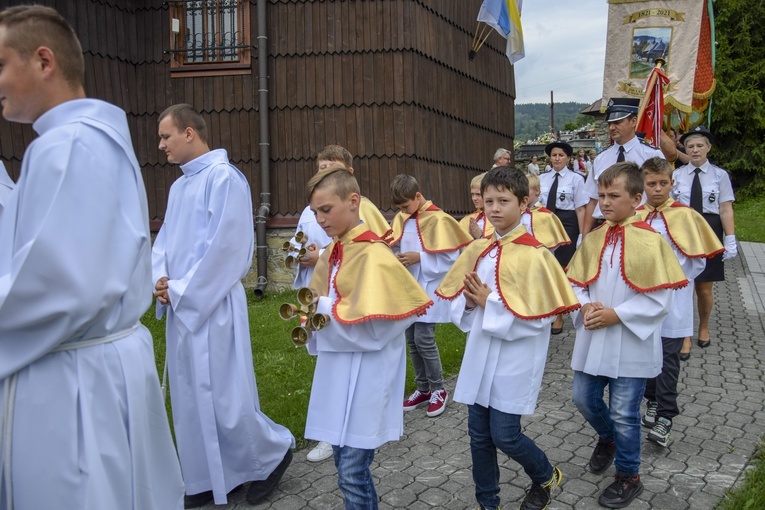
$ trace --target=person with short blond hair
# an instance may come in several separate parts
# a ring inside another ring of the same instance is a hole
[[[486,173],[485,172],[473,177],[470,184],[471,199],[476,209],[474,212],[464,216],[459,222],[460,226],[464,229],[475,239],[487,236],[493,232],[493,228],[490,222],[486,218],[483,208],[483,202],[480,190],[481,182]]]
[[[0,92],[3,115],[7,121],[30,124],[38,136],[26,147],[18,185],[7,201],[0,220],[0,447],[0,508],[24,510],[75,508],[79,510],[182,510],[184,486],[160,389],[151,334],[139,321],[151,304],[151,240],[146,193],[124,110],[85,96],[82,48],[73,29],[59,13],[49,7],[21,5],[0,11]]]
[[[403,394],[406,369],[404,330],[433,303],[394,256],[384,240],[359,219],[360,197],[358,184],[345,165],[334,163],[317,172],[308,183],[307,189],[310,206],[318,222],[333,240],[320,257],[309,286],[317,294],[316,312],[326,314],[330,319],[324,328],[312,333],[307,346],[309,353],[317,356],[304,437],[331,444],[339,483],[348,510],[377,510],[378,499],[370,467],[377,448],[387,442],[399,440],[403,432],[403,412],[399,398]]]

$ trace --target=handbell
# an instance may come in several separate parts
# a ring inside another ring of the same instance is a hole
[[[285,251],[290,251],[292,248],[291,242],[289,241],[285,241],[282,246],[282,249]]]
[[[297,298],[298,302],[302,305],[307,306],[314,304],[318,301],[319,295],[311,289],[307,287],[303,287],[297,290]]]
[[[298,252],[297,256],[296,257],[297,260],[300,260],[308,258],[308,250],[305,248],[301,248]]]
[[[284,264],[286,268],[291,269],[297,262],[297,258],[291,255],[289,255],[284,259]]]
[[[304,346],[308,343],[309,339],[309,332],[303,326],[299,326],[292,329],[291,335],[291,339],[295,347],[299,347]]]
[[[294,318],[298,316],[298,308],[296,305],[289,303],[285,303],[280,306],[279,310],[279,314],[282,319],[286,321]]]
[[[325,314],[314,314],[310,320],[311,328],[317,331],[325,327],[328,323],[330,319],[329,315]]]
[[[304,245],[308,240],[308,236],[303,232],[301,231],[296,233],[294,237],[296,242],[299,244]]]

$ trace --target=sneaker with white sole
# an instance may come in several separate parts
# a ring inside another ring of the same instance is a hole
[[[648,400],[646,406],[646,412],[641,421],[644,427],[651,428],[655,426],[658,407],[658,403],[656,401],[652,401]]]
[[[431,392],[424,393],[418,390],[416,390],[404,401],[403,408],[404,411],[410,411],[426,405],[430,402],[431,396]]]
[[[448,395],[445,389],[439,389],[441,390],[432,391],[429,401],[428,408],[426,413],[428,417],[433,417],[437,416],[441,414],[445,411]]]
[[[667,447],[670,441],[670,433],[672,426],[671,420],[663,417],[658,417],[654,426],[648,434],[647,439],[663,447]]]
[[[319,462],[333,456],[333,449],[331,444],[327,442],[321,441],[307,454],[307,460],[313,462]]]

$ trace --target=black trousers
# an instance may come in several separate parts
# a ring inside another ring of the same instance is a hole
[[[658,405],[657,413],[657,417],[663,417],[671,420],[680,413],[677,404],[677,386],[680,369],[680,362],[679,355],[683,342],[684,338],[670,338],[662,337],[663,364],[662,371],[657,377],[647,380],[644,396],[648,401],[656,401]]]

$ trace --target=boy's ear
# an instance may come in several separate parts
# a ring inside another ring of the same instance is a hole
[[[360,202],[360,195],[354,192],[349,195],[348,199],[351,205],[351,209],[354,210],[354,211],[358,209]]]
[[[354,169],[353,167],[348,167],[347,170],[351,175],[353,175],[355,170]]]
[[[633,208],[635,208],[639,207],[642,201],[643,194],[642,192],[638,192],[633,198]]]
[[[526,209],[528,205],[529,200],[529,196],[524,196],[520,203],[521,210],[522,209]]]

